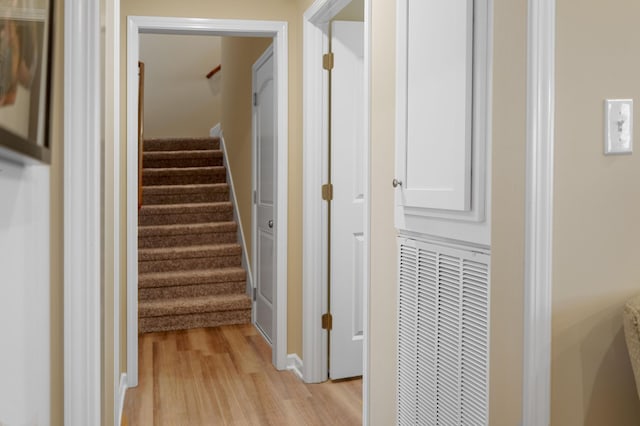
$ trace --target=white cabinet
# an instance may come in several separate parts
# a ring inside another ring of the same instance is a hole
[[[396,173],[394,183],[396,190],[396,226],[400,230],[429,234],[455,239],[483,243],[479,235],[487,217],[488,124],[489,54],[489,12],[486,0],[398,0],[397,35]],[[452,236],[449,231],[452,221],[462,225]],[[470,238],[465,237],[465,228],[471,229]]]

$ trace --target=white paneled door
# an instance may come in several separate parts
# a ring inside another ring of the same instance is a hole
[[[333,187],[333,199],[331,207],[330,239],[331,243],[330,306],[333,318],[333,327],[330,333],[330,379],[337,379],[362,375],[363,333],[363,287],[364,231],[363,227],[365,203],[364,196],[365,174],[363,153],[364,149],[364,27],[362,22],[343,22],[335,21],[332,25],[332,49],[334,56],[334,66],[331,79],[331,171]]]
[[[273,50],[270,46],[253,66],[254,105],[253,109],[254,119],[255,143],[254,152],[256,165],[255,176],[254,212],[255,218],[254,227],[254,276],[256,289],[255,306],[255,324],[271,344],[273,337],[275,312],[274,307],[276,293],[275,278],[276,259],[275,232],[278,225],[275,223],[274,208],[276,197],[275,182],[276,110]]]

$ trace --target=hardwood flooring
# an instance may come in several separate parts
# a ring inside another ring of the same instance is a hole
[[[202,329],[144,334],[139,337],[139,386],[127,391],[123,416],[123,425],[132,426],[160,425],[175,426],[227,425],[360,425],[362,409],[362,383],[360,379],[306,385],[290,371],[277,371],[271,363],[271,349],[251,324]]]

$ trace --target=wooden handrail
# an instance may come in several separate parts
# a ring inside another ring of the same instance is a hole
[[[138,63],[139,69],[139,85],[138,89],[139,93],[138,104],[138,211],[142,207],[143,193],[142,187],[143,157],[143,146],[144,124],[144,82],[145,70],[143,62],[139,61]]]
[[[209,79],[212,77],[221,70],[221,64],[220,64],[207,73],[206,78]]]

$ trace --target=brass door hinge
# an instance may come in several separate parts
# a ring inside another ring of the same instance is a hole
[[[334,54],[331,52],[328,53],[323,55],[323,68],[326,70],[332,70],[334,66]]]
[[[333,198],[333,185],[331,184],[326,184],[322,185],[322,199],[326,201],[331,201]]]
[[[332,317],[331,313],[326,313],[322,315],[322,328],[328,330],[332,330]]]

